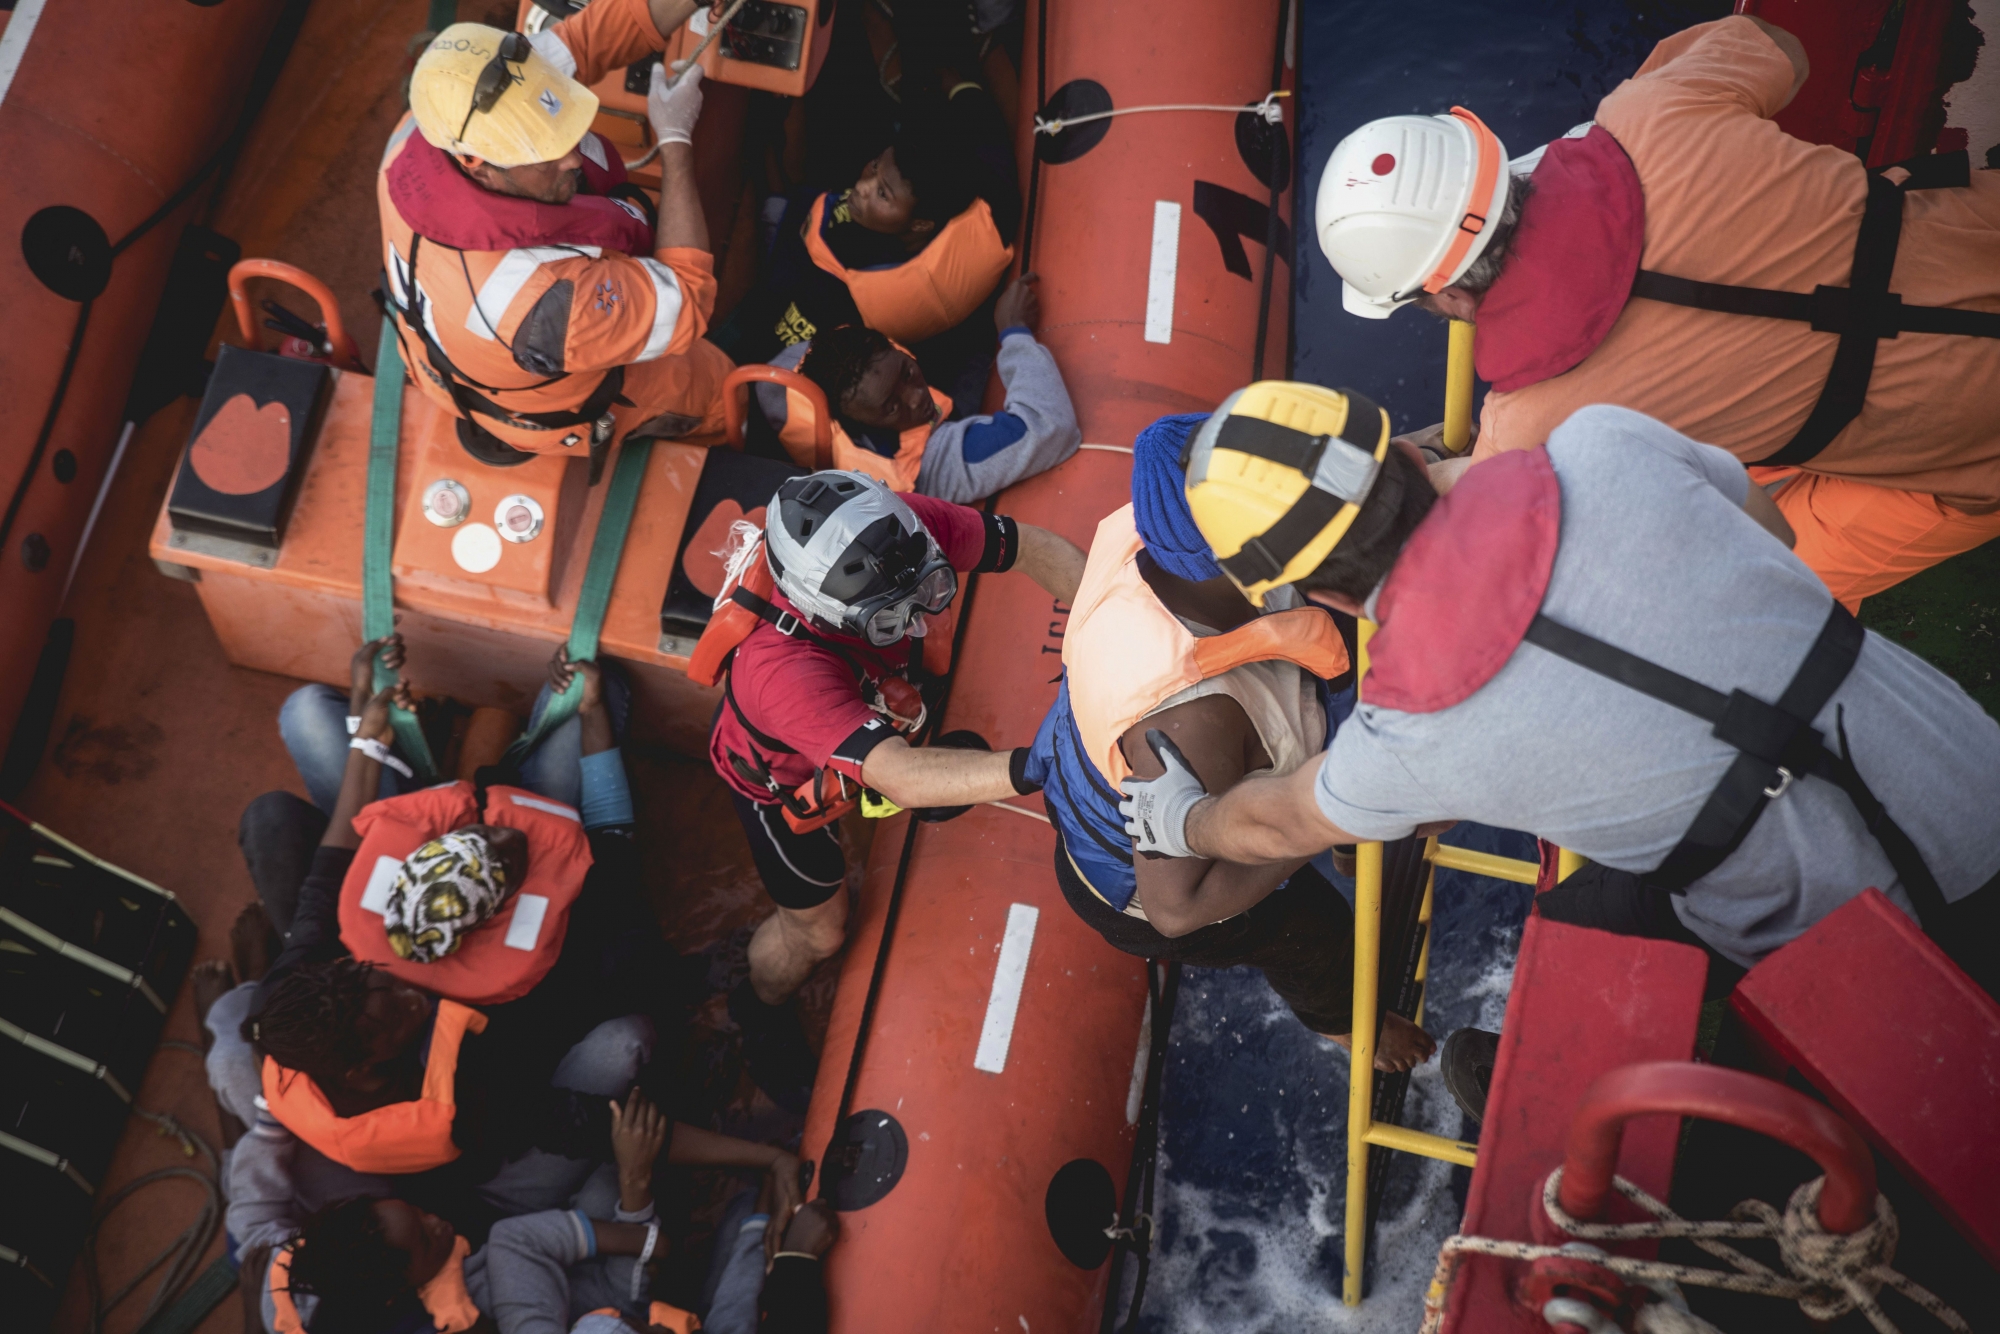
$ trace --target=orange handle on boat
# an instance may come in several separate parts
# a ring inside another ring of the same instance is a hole
[[[301,269],[280,261],[254,258],[239,261],[228,272],[228,289],[245,345],[255,349],[260,340],[246,285],[251,278],[267,278],[283,282],[305,293],[317,303],[326,327],[328,349],[346,368],[366,372],[367,368],[360,358],[359,349],[345,329],[334,293],[321,280]]]
[[[748,386],[754,383],[773,383],[805,397],[814,411],[813,466],[816,470],[832,468],[832,428],[831,415],[824,393],[817,384],[796,372],[764,364],[740,366],[725,378],[722,389],[728,444],[739,450],[744,447],[745,402]]]
[[[1746,1073],[1698,1063],[1664,1061],[1627,1065],[1603,1075],[1590,1087],[1572,1122],[1558,1199],[1564,1210],[1579,1220],[1600,1219],[1610,1194],[1625,1121],[1636,1116],[1665,1113],[1700,1117],[1756,1131],[1810,1155],[1826,1174],[1818,1209],[1820,1223],[1829,1233],[1851,1234],[1873,1221],[1878,1187],[1872,1154],[1855,1129],[1828,1108],[1783,1085]],[[1539,1186],[1532,1208],[1534,1217],[1544,1217]]]

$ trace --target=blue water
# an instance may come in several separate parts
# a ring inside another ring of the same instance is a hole
[[[1439,1242],[1454,1229],[1463,1207],[1466,1171],[1404,1155],[1394,1156],[1367,1272],[1368,1300],[1356,1311],[1341,1306],[1347,1056],[1302,1028],[1256,972],[1187,972],[1164,1080],[1158,1250],[1142,1328],[1148,1334],[1292,1334],[1304,1330],[1409,1331],[1416,1328]],[[1589,119],[1598,100],[1631,73],[1659,38],[1728,11],[1727,3],[1637,2],[1390,4],[1302,0],[1300,226],[1296,227],[1295,377],[1360,390],[1387,406],[1398,431],[1441,420],[1445,348],[1444,324],[1411,309],[1382,322],[1351,317],[1340,308],[1338,280],[1317,248],[1309,218],[1321,166],[1337,140],[1368,119],[1388,114],[1446,112],[1455,102],[1479,113],[1515,157]],[[1498,1029],[1529,897],[1528,888],[1446,871],[1438,877],[1427,1027],[1439,1037],[1462,1025]],[[1405,1123],[1431,1132],[1473,1138],[1430,1063],[1412,1080]],[[1462,826],[1448,840],[1518,858],[1534,855],[1526,835]]]

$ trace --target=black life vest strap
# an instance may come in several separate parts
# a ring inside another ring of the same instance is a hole
[[[1964,152],[1918,158],[1902,166],[1911,174],[1901,186],[1871,172],[1848,287],[1819,286],[1810,294],[1702,282],[1641,269],[1632,288],[1632,297],[1717,312],[1807,323],[1816,331],[1838,334],[1840,340],[1829,373],[1811,414],[1793,438],[1758,463],[1764,466],[1804,465],[1819,454],[1862,410],[1872,376],[1878,341],[1905,332],[2000,338],[2000,313],[1937,307],[1907,306],[1889,288],[1899,245],[1904,196],[1909,190],[1968,186],[1970,164]]]
[[[1775,706],[1738,689],[1726,694],[1538,614],[1524,637],[1528,643],[1712,724],[1712,734],[1739,752],[1679,842],[1656,869],[1642,877],[1650,884],[1677,894],[1718,867],[1736,851],[1769,804],[1797,780],[1814,775],[1844,790],[1889,858],[1923,923],[1934,929],[1942,920],[1943,894],[1913,841],[1894,823],[1851,762],[1843,734],[1840,754],[1829,750],[1812,723],[1852,669],[1866,636],[1857,620],[1836,601],[1817,638]]]

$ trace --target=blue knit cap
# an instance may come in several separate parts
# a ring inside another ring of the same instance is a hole
[[[1132,488],[1135,521],[1138,532],[1156,563],[1169,573],[1193,582],[1220,577],[1224,574],[1193,518],[1185,493],[1185,475],[1179,460],[1189,435],[1209,418],[1207,413],[1164,416],[1147,427],[1135,440]]]

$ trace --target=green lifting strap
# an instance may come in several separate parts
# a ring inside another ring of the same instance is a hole
[[[620,447],[594,538],[568,640],[569,657],[573,662],[597,659],[600,637],[620,561],[653,445],[652,439],[628,440]],[[546,737],[578,712],[584,684],[579,673],[562,694],[552,696],[529,730],[512,744],[501,761],[502,773],[511,776]]]
[[[405,370],[393,317],[385,317],[377,356],[371,426],[363,560],[363,639],[370,642],[395,631],[391,564],[394,535],[395,488]],[[416,779],[426,785],[440,781],[436,765],[415,713],[393,706],[391,716],[398,750],[411,765]],[[374,665],[374,682],[377,692],[398,683],[398,673],[384,665],[378,657]]]

